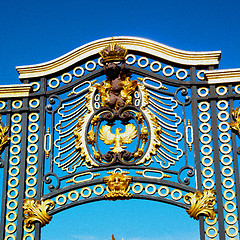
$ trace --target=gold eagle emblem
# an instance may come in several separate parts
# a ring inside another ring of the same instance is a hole
[[[123,130],[120,128],[116,128],[115,133],[116,134],[111,133],[111,126],[107,125],[103,125],[101,129],[100,128],[99,136],[100,140],[104,141],[104,143],[108,145],[113,144],[114,144],[114,147],[110,147],[114,153],[119,153],[123,151],[126,146],[123,146],[123,144],[130,144],[137,135],[137,133],[136,126],[135,126],[132,124],[127,124],[125,127],[125,132],[123,133],[119,133]]]

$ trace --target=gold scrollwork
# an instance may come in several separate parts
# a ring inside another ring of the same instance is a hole
[[[40,201],[32,199],[24,199],[23,204],[24,214],[25,218],[24,222],[27,228],[29,228],[33,225],[32,224],[36,222],[40,222],[41,226],[42,227],[49,223],[49,221],[53,218],[47,214],[47,211],[54,209],[55,205],[53,201],[48,199],[44,201],[42,200]]]
[[[104,182],[106,185],[107,186],[106,189],[108,193],[109,194],[105,194],[104,197],[110,200],[123,199],[124,199],[132,197],[132,195],[133,194],[129,193],[130,187],[131,182],[132,184],[132,178],[131,176],[127,176],[124,174],[129,174],[129,172],[122,171],[122,169],[118,168],[113,171],[107,173],[112,175],[103,178]]]
[[[202,194],[200,191],[196,191],[195,193],[189,193],[184,196],[184,200],[189,204],[191,205],[190,209],[186,210],[188,214],[192,217],[197,220],[199,219],[199,215],[203,215],[202,214],[206,216],[211,220],[213,220],[215,217],[214,205],[215,203],[215,192],[213,189],[209,190],[207,190],[205,189]]]

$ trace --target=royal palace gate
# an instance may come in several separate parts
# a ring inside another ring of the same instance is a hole
[[[21,84],[0,86],[0,151],[1,155],[0,164],[3,177],[0,239],[12,240],[17,239],[40,239],[41,228],[48,224],[54,214],[78,205],[101,200],[134,199],[145,199],[163,202],[186,209],[186,214],[199,221],[201,239],[239,239],[239,169],[238,162],[240,150],[239,136],[240,132],[239,104],[240,94],[240,69],[216,70],[219,63],[221,52],[190,52],[178,50],[147,39],[132,37],[114,37],[95,41],[78,48],[54,60],[41,64],[17,67]]]

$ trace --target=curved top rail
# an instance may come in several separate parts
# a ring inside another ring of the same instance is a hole
[[[201,52],[185,51],[170,47],[151,40],[146,39],[137,37],[119,36],[113,38],[121,45],[131,51],[136,51],[142,53],[147,53],[154,56],[176,63],[184,65],[192,66],[205,65],[217,65],[219,62],[221,54],[221,51],[213,51]],[[105,47],[110,43],[112,38],[109,37],[98,40],[89,43],[77,48],[62,56],[47,62],[33,65],[17,66],[16,69],[19,74],[19,79],[31,78],[44,76],[55,73],[68,67],[90,56],[97,54]]]

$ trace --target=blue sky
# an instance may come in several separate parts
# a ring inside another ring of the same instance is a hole
[[[240,67],[239,61],[240,51],[239,45],[240,41],[240,1],[205,0],[197,1],[192,0],[146,1],[108,1],[97,0],[87,1],[60,0],[56,1],[25,1],[8,0],[0,2],[0,42],[1,46],[0,57],[0,84],[19,84],[18,75],[14,66],[35,64],[51,60],[60,56],[88,42],[106,37],[117,36],[136,36],[151,39],[175,48],[192,51],[199,51],[222,50],[222,59],[220,63],[220,68],[236,68]],[[111,239],[111,233],[115,234],[116,240],[150,240],[173,239],[174,233],[178,236],[178,240],[187,239],[198,240],[198,222],[189,218],[185,210],[159,203],[136,200],[132,201],[102,202],[77,207],[56,215],[51,223],[43,229],[43,239],[61,240],[65,239],[88,240],[101,240]],[[0,181],[2,178],[3,169],[0,169]]]

